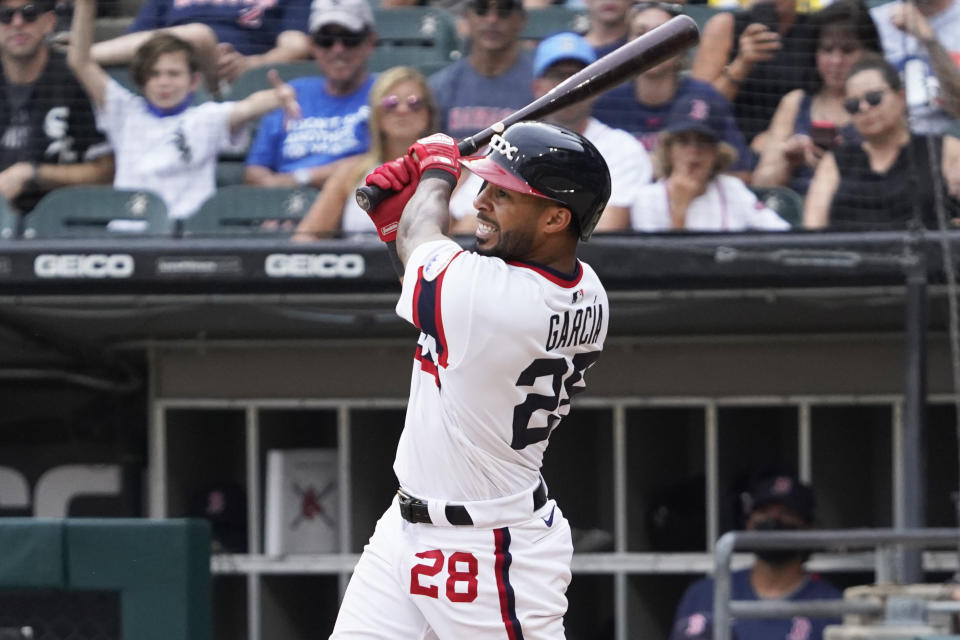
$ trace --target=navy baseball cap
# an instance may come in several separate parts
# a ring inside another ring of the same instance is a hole
[[[541,41],[536,50],[533,63],[534,78],[540,78],[548,68],[559,62],[568,60],[579,62],[586,66],[594,62],[597,58],[593,49],[582,36],[571,32],[562,32],[549,37]]]
[[[692,131],[698,132],[718,141],[723,139],[724,129],[722,117],[722,104],[718,103],[719,98],[707,95],[695,95],[682,98],[674,103],[670,109],[664,131],[671,134]]]
[[[800,482],[796,477],[789,475],[777,475],[764,478],[756,482],[743,497],[744,514],[747,516],[760,507],[771,503],[780,504],[790,509],[807,522],[813,522],[815,504],[814,493],[810,487]]]

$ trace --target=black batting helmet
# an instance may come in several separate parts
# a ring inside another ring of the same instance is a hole
[[[605,207],[611,191],[609,170],[603,157],[593,144],[577,133],[559,126],[536,122],[521,122],[508,127],[501,135],[494,135],[485,156],[461,158],[462,165],[488,182],[510,190],[556,201],[569,208],[579,230],[579,238],[585,241],[589,239]]]

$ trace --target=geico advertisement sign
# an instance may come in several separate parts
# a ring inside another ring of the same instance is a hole
[[[126,254],[39,254],[34,261],[34,272],[36,276],[43,278],[129,278],[133,276],[135,263],[133,256]]]
[[[359,254],[335,254],[278,253],[268,255],[265,260],[265,271],[267,276],[278,278],[356,278],[363,276],[365,271],[365,262],[363,256]]]

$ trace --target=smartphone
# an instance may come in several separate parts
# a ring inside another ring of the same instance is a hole
[[[812,121],[810,127],[810,137],[815,145],[826,150],[831,150],[836,146],[837,138],[837,130],[836,125],[831,122],[825,121]]]
[[[751,23],[759,23],[764,25],[770,30],[774,32],[778,32],[779,18],[777,8],[775,2],[767,0],[759,0],[754,3],[749,12]]]

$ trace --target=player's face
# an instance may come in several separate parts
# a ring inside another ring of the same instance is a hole
[[[476,252],[482,255],[498,257],[508,261],[528,258],[535,246],[537,235],[537,225],[540,213],[549,202],[537,197],[502,188],[486,182],[474,201],[474,206],[477,210]]]
[[[176,51],[160,55],[150,70],[143,88],[144,95],[149,102],[158,108],[172,108],[180,105],[199,83],[199,75],[191,73],[186,52]]]
[[[17,60],[24,61],[31,59],[45,46],[45,39],[53,30],[56,18],[53,11],[41,11],[37,4],[21,0],[14,0],[0,3],[0,17],[5,19],[9,18],[9,23],[0,19],[0,49],[4,56]]]
[[[625,18],[631,4],[630,0],[588,0],[586,3],[589,15],[592,21],[598,22],[604,24],[622,24]]]

